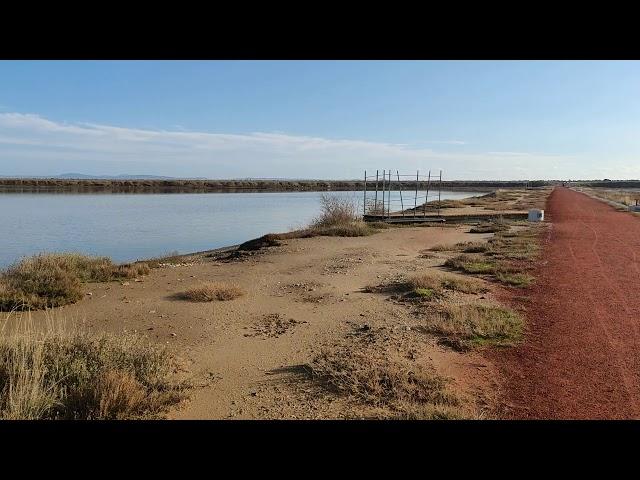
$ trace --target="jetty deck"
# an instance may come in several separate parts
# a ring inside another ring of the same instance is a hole
[[[528,211],[518,210],[490,210],[482,208],[472,207],[465,208],[443,208],[440,212],[434,211],[426,213],[416,211],[414,216],[414,210],[393,212],[389,214],[367,214],[363,216],[363,220],[367,222],[404,223],[410,224],[413,223],[466,223],[488,221],[499,218],[511,220],[526,220],[528,216]]]

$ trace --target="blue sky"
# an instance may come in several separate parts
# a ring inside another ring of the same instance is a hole
[[[0,175],[55,175],[67,172],[94,174],[150,174],[189,177],[229,178],[240,177],[360,178],[364,169],[443,170],[446,179],[621,178],[640,178],[640,139],[640,62],[596,61],[240,61],[0,61]]]

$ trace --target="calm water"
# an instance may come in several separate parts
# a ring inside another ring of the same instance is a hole
[[[305,226],[319,213],[321,192],[287,192],[279,193],[140,194],[0,193],[0,267],[4,267],[24,256],[46,251],[79,251],[84,253],[109,256],[119,262],[153,257],[172,252],[186,253],[207,250],[237,244],[270,232],[281,232]],[[475,192],[442,192],[442,199],[457,199],[482,194]],[[332,192],[331,194],[354,199],[361,207],[363,192]]]

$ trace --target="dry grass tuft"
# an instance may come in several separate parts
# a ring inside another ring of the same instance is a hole
[[[477,304],[465,304],[461,305],[447,305],[440,311],[434,314],[426,326],[427,330],[433,333],[444,336],[449,342],[459,347],[468,348],[474,346],[489,344],[503,346],[510,346],[521,338],[523,327],[523,322],[519,315],[510,310],[500,307]]]
[[[509,230],[509,225],[501,216],[499,218],[491,222],[485,222],[471,228],[469,232],[472,233],[490,233],[501,232]]]
[[[486,242],[465,242],[456,244],[456,247],[460,249],[463,253],[482,253],[488,251],[489,247]]]
[[[464,254],[462,254],[447,260],[444,265],[449,268],[462,271],[473,274],[489,274],[495,272],[495,264],[490,260],[479,256],[475,256]]]
[[[206,282],[199,286],[188,290],[180,294],[179,297],[183,299],[200,302],[221,301],[225,301],[232,300],[241,296],[245,295],[245,291],[240,287],[234,284],[230,284],[221,282]]]
[[[351,345],[343,345],[322,350],[308,366],[314,378],[341,394],[372,406],[389,408],[401,415],[407,415],[424,407],[448,409],[460,406],[460,400],[446,389],[447,380],[423,363],[416,362],[390,352],[381,352],[371,348],[359,349]]]
[[[499,270],[495,272],[496,279],[502,283],[517,287],[523,288],[528,286],[534,281],[534,277],[528,274],[519,272],[514,273],[502,271]]]
[[[455,250],[455,247],[450,245],[438,244],[434,246],[428,249],[428,250],[433,251],[448,251]]]
[[[157,418],[185,397],[186,384],[173,380],[178,361],[162,347],[152,345],[140,337],[128,334],[91,336],[77,332],[51,328],[36,331],[28,322],[20,322],[26,326],[10,334],[3,331],[0,335],[0,419],[106,419]]]

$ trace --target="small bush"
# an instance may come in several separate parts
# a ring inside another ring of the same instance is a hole
[[[37,309],[47,307],[55,307],[75,302],[82,298],[82,292],[80,280],[76,274],[44,255],[27,258],[10,268],[3,274],[4,292],[0,301],[4,310],[21,309]]]
[[[310,225],[309,229],[314,235],[329,236],[336,236],[353,237],[370,235],[375,232],[376,228],[372,227],[361,219],[357,214],[357,207],[355,203],[352,199],[326,195],[321,196],[321,214]]]
[[[115,265],[108,257],[94,257],[73,253],[64,253],[60,254],[41,254],[26,258],[11,266],[1,275],[0,306],[1,311],[36,309],[61,306],[75,302],[82,298],[81,282],[101,282],[124,278],[132,278],[148,274],[150,270],[146,263],[138,263]]]
[[[312,228],[324,227],[349,224],[360,219],[356,213],[356,205],[351,199],[328,195],[322,195],[321,200],[321,215],[312,222]]]
[[[230,284],[219,282],[206,282],[199,286],[186,291],[178,295],[180,298],[188,300],[200,302],[221,301],[226,301],[234,299],[244,295],[245,291],[240,287],[234,284]]]

